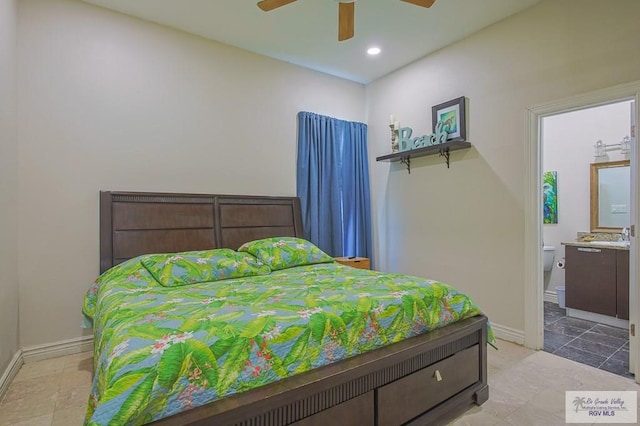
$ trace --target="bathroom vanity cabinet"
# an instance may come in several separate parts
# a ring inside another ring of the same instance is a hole
[[[582,246],[565,246],[566,265],[565,269],[566,301],[566,307],[601,314],[628,320],[629,316],[629,250]]]

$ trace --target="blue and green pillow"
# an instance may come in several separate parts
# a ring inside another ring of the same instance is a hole
[[[230,249],[213,249],[211,250],[148,255],[141,258],[141,263],[160,284],[167,287],[171,287],[236,278],[242,278],[252,276],[270,274],[270,268],[248,253],[240,253]]]
[[[324,252],[312,243],[304,239],[292,237],[272,237],[248,242],[242,245],[237,252],[246,252],[256,257],[259,261],[267,266],[273,271],[304,265],[334,262],[333,258]]]

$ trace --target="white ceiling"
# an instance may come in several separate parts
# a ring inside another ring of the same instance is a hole
[[[376,79],[483,28],[531,6],[541,0],[438,0],[431,8],[427,9],[397,0],[358,0],[355,5],[355,37],[343,42],[337,42],[338,0],[300,0],[269,12],[263,12],[256,6],[257,0],[83,0],[90,3],[268,56],[362,83],[367,83]],[[375,57],[367,56],[366,49],[374,45],[382,48],[382,53]]]

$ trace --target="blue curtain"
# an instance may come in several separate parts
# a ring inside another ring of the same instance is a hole
[[[370,201],[366,124],[341,120],[308,112],[299,112],[298,117],[297,190],[301,203],[304,234],[307,239],[332,256],[358,256],[371,258],[372,252]]]

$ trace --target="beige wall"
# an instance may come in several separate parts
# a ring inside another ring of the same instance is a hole
[[[19,63],[20,205],[20,289],[21,347],[80,337],[81,305],[84,292],[98,274],[98,190],[161,191],[295,195],[296,115],[301,109],[351,120],[365,121],[364,86],[271,59],[75,1],[56,0],[36,1],[19,1]]]
[[[524,327],[524,182],[525,178],[524,123],[525,107],[638,79],[640,68],[640,29],[634,20],[640,13],[638,1],[549,0],[366,86],[362,86],[104,10],[76,1],[24,0],[18,3],[19,137],[20,346],[29,346],[78,337],[82,294],[98,272],[98,193],[100,189],[275,194],[295,194],[295,115],[300,109],[369,123],[369,132],[377,266],[381,269],[423,275],[448,282],[471,294],[495,323],[521,331]],[[438,156],[414,159],[410,176],[401,166],[375,162],[375,157],[390,152],[388,121],[390,113],[420,134],[430,133],[431,106],[462,95],[468,97],[470,150],[453,153],[450,170]]]
[[[17,205],[18,151],[16,125],[17,95],[15,82],[16,76],[16,0],[0,0],[0,201],[0,376],[18,349],[18,277],[17,258],[18,252],[17,237]]]
[[[598,0],[548,0],[412,64],[367,86],[369,135],[377,246],[377,265],[383,269],[427,276],[450,283],[469,293],[485,310],[493,322],[520,331],[524,330],[524,218],[525,170],[525,111],[527,107],[635,80],[640,76],[640,28],[637,24],[640,2],[633,0],[602,2]],[[375,163],[375,157],[390,153],[389,114],[395,114],[402,125],[410,126],[420,135],[431,132],[431,106],[463,95],[468,98],[468,139],[474,148],[452,154],[451,169],[437,156],[412,159],[410,175],[397,164]]]

